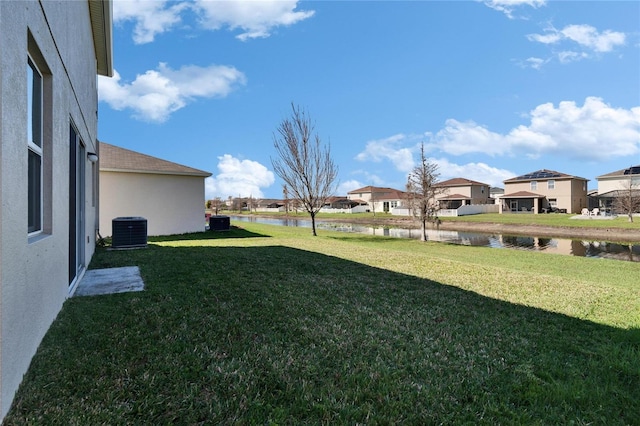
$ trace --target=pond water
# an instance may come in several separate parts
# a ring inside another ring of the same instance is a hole
[[[526,236],[509,236],[497,234],[489,234],[460,231],[428,229],[427,234],[429,241],[441,242],[455,244],[496,248],[528,250],[567,255],[595,258],[603,258],[637,262],[640,262],[640,244],[618,244],[609,242]],[[420,230],[399,228],[373,227],[317,220],[315,225],[319,229],[323,229],[344,232],[400,238],[420,238]],[[284,226],[311,227],[311,221],[303,219],[283,218],[268,218],[249,216],[230,216],[233,221],[241,221]]]

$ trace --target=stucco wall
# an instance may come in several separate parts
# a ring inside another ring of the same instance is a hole
[[[481,185],[473,185],[471,188],[471,192],[472,204],[485,204],[490,202],[490,187]]]
[[[205,227],[204,208],[204,178],[190,176],[104,171],[100,171],[100,234],[104,237],[112,235],[112,219],[119,217],[141,216],[147,219],[147,230],[149,235],[169,235],[204,231]]]
[[[640,176],[634,175],[630,183],[629,177],[603,178],[598,180],[598,193],[603,194],[611,191],[629,189],[629,185],[631,184],[633,188],[640,187]]]
[[[96,64],[87,2],[40,2],[31,0],[0,2],[0,196],[0,323],[0,420],[7,413],[17,388],[42,338],[69,295],[68,276],[69,207],[69,138],[70,120],[75,123],[88,151],[96,150],[97,122]],[[27,237],[27,56],[30,52],[42,71],[50,71],[45,77],[44,182],[44,233],[36,238]],[[86,163],[86,235],[85,260],[90,259],[94,249],[95,208],[91,207],[91,165]]]
[[[472,204],[485,204],[490,202],[489,186],[473,185],[462,185],[460,186],[455,186],[446,188],[443,192],[437,195],[436,198],[438,200],[442,199],[454,194],[459,194],[464,196],[470,198]],[[482,192],[484,187],[484,193]]]

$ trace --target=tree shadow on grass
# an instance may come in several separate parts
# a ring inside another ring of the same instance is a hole
[[[45,337],[4,424],[42,423],[83,424],[115,423],[304,424],[340,423],[475,424],[634,424],[640,416],[640,331],[610,327],[548,311],[500,301],[433,281],[311,252],[280,246],[258,247],[151,247],[147,250],[130,252],[127,257],[114,257],[114,263],[139,264],[147,289],[141,293],[70,299]]]

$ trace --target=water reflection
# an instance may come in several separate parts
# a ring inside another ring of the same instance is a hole
[[[605,242],[576,240],[542,237],[518,236],[476,233],[463,231],[441,230],[428,229],[427,236],[429,241],[464,245],[537,251],[574,256],[600,258],[640,262],[640,244],[621,244]],[[335,231],[399,238],[407,238],[420,239],[421,230],[416,229],[391,228],[383,227],[371,227],[353,224],[316,221],[317,228]],[[265,218],[250,216],[230,216],[235,221],[244,221],[284,226],[311,227],[311,220],[292,218]]]

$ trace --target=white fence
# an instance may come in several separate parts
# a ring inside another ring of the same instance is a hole
[[[348,214],[357,213],[364,213],[370,210],[368,206],[356,206],[352,208],[345,208],[341,209],[337,208],[329,208],[325,207],[321,208],[320,212],[323,213],[344,213]]]
[[[321,208],[320,212],[325,213],[344,213],[348,214],[355,213],[363,213],[369,211],[369,208],[366,206],[357,206],[353,208],[337,209],[339,208]],[[271,208],[261,207],[256,209],[253,211],[260,212],[285,212],[285,207]],[[295,211],[300,212],[305,211],[301,208],[297,209],[290,209],[291,212]]]
[[[392,215],[401,216],[411,216],[411,210],[407,208],[398,207],[396,208],[391,209],[391,213]]]
[[[439,209],[436,215],[440,217],[450,217],[470,215],[486,213],[499,213],[499,206],[494,204],[482,204],[480,205],[468,205],[462,206],[457,209]],[[411,216],[411,210],[406,208],[396,208],[391,211],[392,215]]]
[[[260,207],[255,209],[256,212],[283,212],[285,211],[284,207],[269,208],[267,207]]]
[[[449,216],[460,216],[480,214],[489,213],[499,213],[499,206],[494,204],[479,204],[477,205],[466,205],[462,206],[457,209],[439,210],[437,215],[442,217]]]

